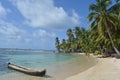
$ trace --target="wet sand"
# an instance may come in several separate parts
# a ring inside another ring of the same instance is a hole
[[[91,68],[90,68],[87,70],[83,72],[78,74],[65,79],[66,80],[120,80],[120,59],[110,58],[98,58],[98,63],[94,66]]]
[[[3,80],[47,80],[47,79],[40,77],[32,76],[26,75],[19,73],[8,73],[10,74],[0,76],[0,79]],[[47,77],[46,76],[46,78],[47,78]]]

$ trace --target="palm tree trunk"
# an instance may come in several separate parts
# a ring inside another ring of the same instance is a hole
[[[118,55],[120,55],[120,53],[117,48],[116,48],[112,39],[112,37],[106,25],[106,29],[111,42],[113,48]]]
[[[110,34],[109,30],[107,30],[107,32],[109,36],[112,46],[117,54],[120,55],[120,53],[116,47],[115,46],[113,42],[112,37]]]

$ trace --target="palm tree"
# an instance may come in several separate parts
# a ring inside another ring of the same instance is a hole
[[[78,48],[77,40],[73,40],[75,41],[72,41],[71,46],[72,52],[76,52],[76,51]]]
[[[112,13],[112,9],[110,5],[111,5],[111,1],[109,0],[96,0],[96,4],[91,4],[89,7],[89,8],[91,12],[88,16],[88,21],[91,22],[92,22],[91,25],[92,28],[96,30],[98,30],[99,35],[102,36],[106,37],[107,39],[106,35],[107,36],[109,37],[111,44],[116,53],[120,55],[120,53],[115,46],[114,41],[113,43],[113,39],[110,32],[112,29],[116,29],[117,20],[117,16],[113,11]],[[117,10],[116,8],[120,9],[120,6],[116,6],[114,10],[116,9]],[[107,35],[106,34],[107,32]]]
[[[81,36],[81,42],[82,48],[85,53],[90,52],[90,48],[91,44],[90,46],[91,42],[89,38],[89,34],[90,35],[88,31],[83,28],[81,28],[81,33],[82,31]]]
[[[80,37],[81,33],[80,27],[75,27],[74,31],[76,39],[78,39]]]
[[[75,31],[74,29],[76,38],[77,48],[79,50],[81,50],[85,52],[89,52],[90,50],[90,45],[88,45],[92,42],[89,41],[89,35],[87,29],[86,31],[84,27],[78,28],[80,27],[75,27]]]
[[[67,31],[68,41],[71,42],[74,40],[74,37],[72,29],[68,29]]]
[[[56,43],[55,44],[58,52],[60,52],[60,42],[58,37],[56,37]]]
[[[71,46],[72,42],[74,39],[74,35],[72,29],[68,29],[67,32],[68,41],[67,39],[68,42],[69,48],[71,51]]]
[[[80,49],[81,45],[80,44],[80,38],[82,34],[81,31],[80,27],[75,27],[74,31],[75,37],[75,41],[77,45],[77,49]]]
[[[65,39],[63,39],[61,45],[60,43],[60,47],[63,51],[65,54],[67,52],[69,48],[69,44],[67,43]]]

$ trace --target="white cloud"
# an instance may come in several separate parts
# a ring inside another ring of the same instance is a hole
[[[45,31],[47,30],[40,29],[33,32],[33,36],[32,39],[33,37],[32,41],[33,39],[32,43],[34,47],[39,48],[40,47],[42,49],[54,49],[55,47],[55,42],[54,44],[55,40],[56,34],[51,32]]]
[[[53,33],[51,33],[41,29],[37,30],[34,31],[30,33],[29,31],[21,29],[17,27],[11,23],[0,20],[0,38],[1,36],[0,43],[1,45],[0,46],[4,47],[19,48],[29,48],[44,49],[52,49],[54,48],[54,44],[53,40],[54,40],[56,35]],[[51,45],[53,47],[51,47],[47,45]]]
[[[3,3],[0,3],[0,36],[2,40],[10,42],[8,41],[11,39],[15,40],[19,40],[23,37],[21,37],[21,33],[24,33],[24,31],[18,28],[11,23],[10,23],[6,21],[5,22],[6,17],[8,14],[10,10],[6,8],[1,4]]]
[[[18,28],[11,23],[10,23],[0,20],[0,36],[4,39],[8,39],[4,41],[8,41],[7,42],[11,41],[11,40],[16,42],[16,41],[20,42],[24,42],[26,38],[27,38],[25,34],[26,34],[26,31],[23,30]]]
[[[52,0],[10,0],[17,8],[20,12],[25,18],[26,19],[25,21],[29,26],[33,27],[37,27],[52,28],[59,28],[75,26],[79,24],[79,15],[74,11],[72,16],[69,16],[67,12],[61,7],[57,7],[54,5],[54,1]]]
[[[0,38],[1,36],[0,41],[0,47],[7,48],[24,48],[39,49],[54,49],[54,39],[56,35],[53,33],[42,29],[29,31],[29,26],[26,30],[26,28],[22,28],[25,26],[17,26],[13,23],[11,23],[9,22],[10,18],[9,19],[9,21],[6,16],[8,15],[9,16],[9,9],[11,8],[7,9],[0,3]],[[50,4],[45,4],[48,5]],[[47,46],[50,45],[52,46]],[[29,16],[28,17],[29,19]]]
[[[0,4],[0,18],[2,18],[6,16],[7,14],[7,10],[3,7],[1,3]]]
[[[57,36],[53,33],[51,33],[41,29],[38,30],[33,33],[34,37],[43,38],[55,38]]]

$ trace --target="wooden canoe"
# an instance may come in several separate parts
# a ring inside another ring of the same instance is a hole
[[[45,76],[46,72],[46,69],[40,70],[42,71],[36,70],[35,70],[21,66],[16,65],[14,64],[8,63],[8,68],[10,68],[23,73],[36,76]]]

